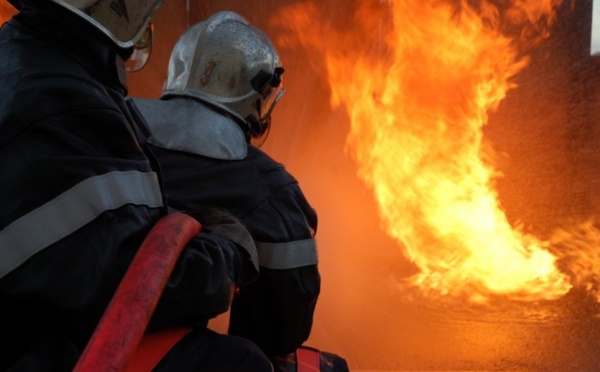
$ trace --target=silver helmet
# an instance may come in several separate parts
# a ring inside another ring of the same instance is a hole
[[[170,58],[168,72],[162,94],[163,97],[176,96],[191,96],[209,104],[231,116],[241,125],[248,139],[258,146],[263,143],[270,126],[271,113],[284,91],[281,81],[283,70],[278,54],[268,37],[259,29],[249,23],[246,19],[234,12],[224,11],[216,13],[207,19],[194,25],[185,32],[176,43]]]
[[[86,20],[104,33],[109,37],[119,46],[123,48],[133,47],[143,34],[148,32],[150,22],[152,17],[165,0],[50,0],[53,2],[65,7]]]

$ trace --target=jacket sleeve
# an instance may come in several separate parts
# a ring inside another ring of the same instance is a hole
[[[310,335],[316,303],[320,290],[320,276],[317,264],[317,249],[314,235],[317,224],[317,216],[306,200],[297,183],[294,182],[272,194],[268,201],[246,218],[255,238],[259,256],[260,274],[258,280],[245,287],[241,288],[232,305],[229,333],[251,339],[269,356],[283,355],[292,352],[306,341]]]
[[[235,291],[240,287],[254,280],[258,274],[258,265],[255,245],[248,230],[234,217],[226,212],[213,210],[187,212],[203,224],[203,230],[196,238],[191,240],[183,251],[167,284],[152,321],[152,328],[159,328],[171,324],[182,324],[192,326],[204,326],[207,320],[228,310]]]
[[[207,205],[217,206],[230,212],[241,220],[251,233],[256,245],[259,258],[260,272],[257,280],[245,286],[241,286],[234,297],[231,309],[229,333],[249,339],[270,355],[282,355],[293,351],[307,339],[311,330],[314,310],[320,290],[320,279],[317,263],[315,232],[317,228],[317,216],[315,210],[309,205],[296,180],[278,163],[256,148],[250,147],[247,158],[242,161],[228,161],[155,147],[150,147],[160,161],[169,198],[169,206],[180,210],[197,209]]]
[[[84,346],[139,246],[160,215],[162,203],[157,175],[152,170],[121,113],[115,108],[99,108],[80,112],[75,115],[54,115],[32,124],[0,148],[0,168],[3,174],[0,197],[0,264],[2,271],[0,278],[0,327],[3,331],[0,343],[12,347],[5,352],[18,355],[37,334],[57,331],[74,340],[80,348]],[[225,311],[231,299],[232,288],[251,279],[255,271],[245,248],[220,233],[206,229],[184,249],[161,303],[163,318],[163,324],[192,321]],[[38,309],[34,318],[30,314],[32,309]]]

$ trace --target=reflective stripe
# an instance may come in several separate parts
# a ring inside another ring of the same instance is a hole
[[[24,263],[27,259],[75,231],[93,220],[105,211],[116,209],[127,204],[145,205],[149,207],[159,207],[163,205],[162,196],[156,173],[152,172],[146,173],[135,171],[120,172],[116,171],[86,179],[65,192],[36,209],[21,217],[0,231],[0,279],[4,276]]]
[[[260,266],[271,269],[288,269],[317,264],[318,258],[316,243],[314,239],[303,240],[280,243],[272,243],[256,242],[256,246],[258,254]]]

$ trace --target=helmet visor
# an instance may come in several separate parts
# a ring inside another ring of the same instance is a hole
[[[261,94],[260,108],[265,108],[265,114],[262,113],[263,110],[259,110],[258,127],[251,126],[251,144],[257,147],[262,146],[266,140],[270,131],[271,123],[271,115],[274,108],[285,92],[285,88],[280,84],[279,86],[274,88],[268,96],[263,98]]]
[[[274,108],[281,98],[285,92],[285,88],[281,85],[274,88],[272,92],[265,97],[261,95],[260,104],[260,108],[261,108],[259,112],[260,116],[260,120],[270,117],[272,112]]]
[[[260,148],[266,141],[270,132],[270,127],[271,119],[270,117],[261,122],[261,125],[264,129],[261,135],[257,137],[252,136],[251,138],[250,136],[250,143],[255,147]]]
[[[135,72],[141,70],[146,64],[150,56],[152,50],[153,42],[153,26],[150,22],[142,35],[134,45],[133,48],[133,52],[130,58],[126,62],[125,66],[127,72]]]

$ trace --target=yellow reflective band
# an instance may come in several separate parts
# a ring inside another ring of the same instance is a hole
[[[256,246],[258,254],[260,266],[271,269],[289,269],[318,264],[318,258],[316,242],[314,239],[305,239],[296,241],[280,243],[274,243],[256,242]]]
[[[34,210],[21,217],[0,231],[0,279],[18,267],[31,257],[49,246],[66,237],[93,220],[105,211],[116,209],[127,204],[143,205],[153,208],[163,206],[162,196],[156,173],[150,172],[127,171],[123,172],[116,171],[86,179],[60,195]]]

